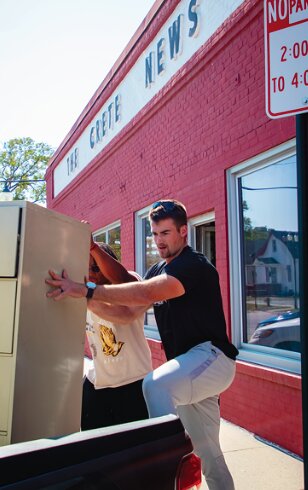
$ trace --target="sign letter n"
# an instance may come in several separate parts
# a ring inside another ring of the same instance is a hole
[[[154,81],[154,52],[150,52],[150,54],[146,57],[145,62],[145,86],[146,88],[151,86],[151,85]]]

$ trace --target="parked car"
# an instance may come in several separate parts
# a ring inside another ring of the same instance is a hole
[[[267,318],[264,320],[258,323],[256,329],[260,327],[266,326],[266,325],[278,322],[295,318],[299,318],[299,310],[291,310],[284,312],[274,316]]]
[[[252,335],[249,341],[250,344],[260,345],[265,346],[298,352],[301,352],[300,333],[300,317],[292,318],[286,320],[279,320],[266,324],[263,326],[258,326]]]

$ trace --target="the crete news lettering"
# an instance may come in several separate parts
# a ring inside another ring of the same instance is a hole
[[[90,146],[92,150],[98,143],[104,140],[109,133],[111,133],[115,126],[121,119],[121,99],[119,94],[114,97],[115,98],[106,105],[99,118],[95,121],[95,125],[91,127],[90,134]]]
[[[79,152],[78,148],[75,148],[66,159],[67,165],[67,174],[68,176],[72,174],[78,168],[79,164]]]
[[[141,42],[149,42],[128,72],[123,63],[123,78],[117,83],[113,80],[106,80],[99,97],[106,97],[102,105],[98,105],[100,98],[94,104],[95,112],[89,121],[84,119],[82,125],[88,123],[85,130],[80,134],[73,147],[80,149],[75,152],[70,148],[54,170],[54,189],[55,197],[105,148],[160,92],[163,97],[162,90],[178,72],[184,79],[189,67],[180,74],[180,70],[211,37],[230,16],[245,0],[220,1],[214,0],[178,0],[170,15],[161,23],[160,16],[152,22],[157,26],[155,37],[147,39],[146,35],[139,33]],[[297,23],[305,17],[304,10],[308,0],[268,0],[270,5],[263,12],[269,12],[273,31],[283,28],[285,23]],[[294,68],[292,81],[286,81],[284,72],[280,71],[271,75],[271,83],[277,94],[285,95],[285,87],[297,88],[298,93],[302,87],[307,91],[308,75],[307,66]],[[307,60],[307,38],[306,30],[301,39],[280,43],[278,47],[281,59],[280,66],[288,65],[295,60]],[[289,15],[285,16],[287,6]],[[191,63],[198,63],[197,59]]]
[[[172,24],[168,28],[168,36],[167,40],[163,37],[156,43],[156,51],[151,51],[145,59],[145,87],[148,88],[155,80],[155,74],[160,75],[165,71],[166,67],[167,56],[166,51],[169,53],[169,59],[174,60],[182,54],[183,40],[183,35],[184,15],[180,14]],[[191,0],[189,4],[187,14],[190,25],[187,33],[188,37],[197,37],[199,30],[199,16],[197,10],[199,4],[199,0]]]

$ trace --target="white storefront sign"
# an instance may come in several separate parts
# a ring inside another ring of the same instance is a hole
[[[308,0],[264,0],[265,39],[266,94],[266,111],[268,116],[273,119],[298,114],[308,111]]]
[[[217,0],[182,0],[148,47],[142,54],[129,72],[84,131],[70,151],[61,161],[54,171],[54,196],[58,195],[94,158],[138,113],[164,86],[236,9],[244,0],[226,0],[217,2]]]

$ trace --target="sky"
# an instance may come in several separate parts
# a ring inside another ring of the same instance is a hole
[[[12,138],[21,137],[29,137],[38,142],[44,142],[56,149],[65,137],[82,111],[121,53],[156,0],[0,0],[0,145]]]
[[[242,178],[243,194],[243,200],[246,201],[248,208],[245,215],[251,219],[251,223],[253,227],[264,227],[271,228],[282,231],[291,231],[298,232],[297,178],[296,169],[296,158],[295,155],[260,169],[253,171]]]

